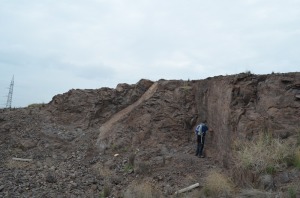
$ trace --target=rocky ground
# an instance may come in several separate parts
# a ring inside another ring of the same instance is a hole
[[[194,144],[187,142],[178,146],[168,148],[164,145],[155,145],[151,148],[140,148],[136,147],[134,151],[128,147],[113,148],[101,154],[95,147],[95,142],[93,142],[98,135],[99,131],[90,129],[83,130],[79,128],[75,128],[69,125],[65,126],[53,123],[49,120],[50,114],[41,107],[41,109],[35,108],[7,110],[1,112],[1,153],[0,170],[1,174],[0,183],[0,196],[5,197],[99,197],[104,188],[109,188],[111,196],[121,197],[129,185],[134,181],[148,182],[157,187],[157,192],[162,193],[166,196],[171,195],[178,189],[200,181],[206,175],[204,169],[210,169],[216,167],[210,158],[201,159],[194,156]],[[140,157],[145,159],[145,163],[135,164],[129,165],[129,160]],[[33,161],[21,161],[13,160],[13,158],[31,159]]]
[[[299,129],[300,105],[300,73],[261,75],[243,74],[228,76],[222,76],[196,81],[171,81],[161,80],[157,82],[142,80],[135,85],[119,84],[115,89],[103,88],[95,90],[74,90],[55,96],[49,104],[34,104],[24,108],[0,109],[0,197],[148,197],[174,197],[175,191],[197,183],[201,186],[179,196],[184,197],[203,197],[208,195],[203,192],[206,176],[213,170],[217,170],[232,179],[235,184],[231,193],[221,195],[225,197],[287,197],[291,195],[300,196],[300,190],[297,186],[300,182],[300,172],[297,168],[289,167],[269,176],[252,173],[246,174],[236,170],[232,146],[236,139],[248,140],[256,136],[258,132],[267,128],[277,137],[284,140],[296,138]],[[195,140],[193,129],[202,119],[206,119],[213,132],[207,135],[206,158],[198,158],[194,156]],[[291,184],[295,186],[293,194],[289,192]],[[257,191],[246,192],[241,189],[257,189]],[[26,159],[22,161],[15,158]]]

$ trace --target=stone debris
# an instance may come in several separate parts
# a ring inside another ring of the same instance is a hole
[[[119,84],[116,89],[107,88],[93,89],[73,89],[65,93],[57,95],[47,104],[35,104],[25,108],[7,109],[0,109],[0,197],[98,197],[105,194],[109,197],[123,197],[127,191],[129,197],[137,197],[137,191],[147,190],[155,197],[170,197],[176,190],[185,188],[187,184],[200,182],[201,186],[184,193],[194,193],[202,190],[204,179],[210,170],[219,169],[229,175],[234,164],[232,150],[236,138],[251,140],[261,131],[267,129],[273,132],[273,136],[285,141],[295,137],[299,129],[300,105],[299,101],[300,89],[299,83],[300,73],[257,75],[246,73],[228,76],[218,76],[201,80],[184,81],[180,80],[160,80],[156,82],[143,79],[133,85]],[[253,172],[251,179],[258,189],[276,191],[286,188],[293,183],[300,183],[299,170],[282,170],[280,174],[258,178]],[[203,118],[207,120],[209,127],[213,128],[213,132],[207,134],[204,160],[194,157],[195,137],[193,129]],[[258,190],[255,194],[265,194]]]

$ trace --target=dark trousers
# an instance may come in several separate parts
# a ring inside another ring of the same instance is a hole
[[[197,136],[197,143],[196,156],[201,156],[203,155],[203,151],[205,139],[205,135],[202,136],[198,135]]]

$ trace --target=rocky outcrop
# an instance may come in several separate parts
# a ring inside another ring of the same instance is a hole
[[[177,190],[196,182],[201,183],[209,170],[218,168],[233,171],[236,178],[241,178],[240,186],[246,185],[247,179],[261,187],[272,189],[290,182],[299,181],[299,170],[290,170],[274,176],[259,177],[250,171],[246,172],[230,170],[234,163],[232,147],[236,139],[243,141],[255,139],[259,133],[265,132],[281,139],[295,138],[299,131],[300,115],[300,73],[257,75],[242,73],[236,75],[215,77],[202,80],[185,81],[181,80],[160,80],[156,82],[143,79],[133,85],[119,84],[115,89],[103,88],[92,90],[71,90],[66,93],[54,96],[50,103],[10,110],[0,110],[0,189],[0,196],[13,197],[25,196],[36,197],[51,196],[81,197],[85,196],[94,197],[109,188],[111,196],[121,197],[126,188],[134,186],[134,182],[149,183],[161,191],[164,197],[168,197]],[[195,145],[194,126],[205,119],[212,131],[208,133],[205,147],[206,159],[195,158],[194,153]],[[29,162],[12,161],[12,157],[33,159]],[[256,194],[266,194],[257,190]]]
[[[235,138],[249,139],[261,132],[266,131],[270,131],[276,137],[284,138],[297,132],[300,114],[299,108],[300,104],[296,97],[299,93],[300,76],[299,73],[282,74],[283,75],[254,75],[246,73],[242,73],[234,76],[222,76],[195,81],[186,82],[182,81],[168,81],[162,80],[158,81],[158,87],[155,93],[149,98],[142,103],[134,107],[127,113],[127,117],[123,117],[110,128],[106,128],[109,133],[110,144],[116,146],[116,145],[133,144],[150,145],[162,143],[167,145],[178,139],[182,142],[191,140],[193,134],[192,129],[198,121],[206,119],[209,125],[214,131],[208,139],[208,143],[210,155],[214,157],[226,165],[231,149],[231,145]],[[98,142],[102,142],[103,133],[100,129],[99,133]]]
[[[54,96],[47,107],[52,114],[54,119],[59,117],[56,121],[67,124],[77,124],[82,127],[86,128],[101,124],[106,121],[112,116],[116,113],[130,105],[140,98],[143,93],[154,83],[148,80],[142,79],[137,84],[133,85],[129,85],[124,83],[117,86],[116,89],[106,88],[102,88],[94,90],[85,90],[75,89],[71,90],[66,93]]]
[[[117,126],[118,127],[117,123],[126,118],[133,110],[135,108],[145,101],[149,99],[155,92],[157,88],[157,83],[154,83],[137,101],[132,104],[127,106],[127,107],[113,115],[108,121],[101,125],[100,130],[100,134],[97,142],[97,146],[101,149],[106,149],[107,145],[108,143],[109,145],[110,140],[113,139],[111,131],[113,130],[113,127],[117,129],[114,130],[118,130]],[[122,133],[122,130],[119,130],[117,133]],[[119,135],[117,134],[117,139]]]

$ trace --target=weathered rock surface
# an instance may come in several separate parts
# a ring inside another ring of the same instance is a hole
[[[120,197],[127,193],[132,194],[130,187],[135,183],[148,183],[154,186],[162,197],[168,197],[177,190],[197,182],[201,183],[210,169],[219,168],[228,171],[234,164],[232,156],[232,144],[236,139],[247,140],[251,139],[261,132],[268,131],[275,137],[286,139],[295,137],[299,131],[300,115],[300,73],[257,75],[243,73],[230,76],[221,76],[200,80],[187,81],[177,80],[160,80],[156,82],[142,79],[136,85],[120,84],[115,89],[105,88],[93,90],[71,90],[66,93],[54,96],[50,103],[17,109],[8,110],[0,109],[0,197],[99,197],[100,193],[109,193],[111,197]],[[194,156],[195,139],[193,129],[197,123],[205,119],[214,131],[207,135],[205,150],[207,158],[199,159]],[[262,188],[266,190],[277,190],[291,182],[300,181],[299,171],[295,170],[293,178],[288,172],[283,172],[270,181],[261,179]],[[31,163],[11,160],[13,157],[34,159]],[[264,193],[256,191],[256,195],[263,196]],[[248,192],[240,197],[252,197],[245,194],[252,194]],[[255,180],[257,176],[251,176],[250,180]],[[241,184],[246,181],[243,177]],[[236,178],[243,176],[237,174]]]

